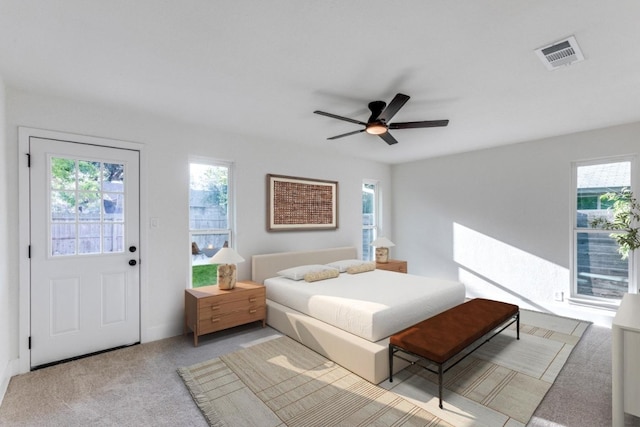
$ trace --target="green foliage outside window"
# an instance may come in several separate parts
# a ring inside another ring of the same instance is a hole
[[[54,190],[67,190],[54,192],[54,196],[62,200],[73,209],[77,205],[75,190],[81,192],[82,199],[78,205],[87,204],[93,201],[100,198],[99,193],[101,189],[100,175],[102,170],[103,182],[119,181],[123,179],[124,171],[124,164],[103,163],[63,158],[52,158],[51,161],[52,186]],[[76,189],[76,177],[78,187]]]
[[[611,192],[600,196],[602,200],[611,203],[611,208],[613,215],[613,220],[603,217],[596,218],[591,223],[592,227],[607,229],[617,231],[610,234],[611,238],[615,239],[619,246],[618,251],[623,259],[627,259],[631,251],[640,248],[640,238],[639,234],[640,216],[640,205],[630,189],[624,188],[618,192]]]
[[[201,190],[206,191],[207,197],[205,200],[207,204],[212,206],[216,205],[222,207],[226,213],[228,202],[228,180],[229,168],[220,166],[200,165],[192,164],[191,181],[190,190]]]

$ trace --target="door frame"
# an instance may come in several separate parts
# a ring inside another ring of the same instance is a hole
[[[18,257],[19,261],[19,306],[18,329],[18,373],[25,373],[30,371],[31,352],[29,348],[29,340],[31,328],[31,297],[30,286],[31,282],[29,248],[31,242],[30,229],[30,171],[28,165],[29,142],[31,137],[50,139],[114,148],[134,150],[139,152],[140,166],[139,170],[140,176],[140,201],[139,222],[140,240],[139,244],[140,274],[140,339],[142,343],[149,341],[148,330],[148,323],[149,315],[146,302],[149,294],[148,283],[148,262],[141,262],[145,255],[148,241],[148,230],[147,175],[148,177],[145,145],[140,143],[47,130],[24,127],[18,127],[18,167],[19,171],[18,194],[18,212],[19,218],[24,218],[29,220],[20,220],[18,233],[19,239]]]

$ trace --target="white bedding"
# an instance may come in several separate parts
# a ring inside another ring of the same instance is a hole
[[[465,295],[464,285],[459,282],[425,277],[382,270],[376,270],[368,272],[355,274],[340,273],[339,277],[315,282],[296,281],[282,277],[276,277],[265,280],[267,299],[271,300],[373,342],[387,337],[405,328],[463,302]]]

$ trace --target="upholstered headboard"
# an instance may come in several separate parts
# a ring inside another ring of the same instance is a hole
[[[288,268],[310,264],[325,264],[344,259],[357,259],[357,248],[353,247],[340,247],[306,251],[292,252],[286,252],[256,255],[252,256],[252,280],[259,283],[263,283],[265,279],[276,276],[278,271]]]

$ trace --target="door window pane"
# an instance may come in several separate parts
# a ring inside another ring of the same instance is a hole
[[[66,222],[68,221],[75,222],[76,218],[76,203],[75,192],[63,191],[51,191],[50,195],[51,205],[51,221],[55,223],[60,222]]]
[[[77,208],[79,221],[88,221],[99,222],[101,213],[101,197],[100,193],[86,192],[78,192],[78,199]]]
[[[81,161],[77,161],[77,168],[78,190],[83,191],[95,191],[100,189],[100,168],[101,164],[97,162]]]
[[[105,253],[112,252],[124,252],[124,224],[109,223],[105,223],[103,226],[103,250]]]
[[[78,225],[78,254],[93,254],[100,253],[100,224],[88,224],[82,223]]]
[[[51,253],[53,256],[74,255],[76,251],[76,224],[75,223],[55,223],[51,224]]]
[[[123,193],[124,191],[124,177],[125,169],[123,164],[105,163],[104,162],[102,170],[102,191],[111,191]]]
[[[51,159],[51,188],[55,190],[76,190],[76,165],[75,160],[72,159],[56,158]]]
[[[104,212],[104,222],[124,222],[124,193],[103,193],[102,197],[103,197],[102,201]]]

